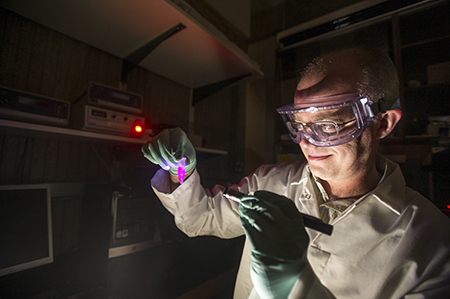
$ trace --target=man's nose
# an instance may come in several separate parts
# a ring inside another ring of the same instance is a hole
[[[302,138],[299,144],[299,145],[301,148],[305,148],[316,147],[308,141],[307,138],[306,139],[303,135]]]

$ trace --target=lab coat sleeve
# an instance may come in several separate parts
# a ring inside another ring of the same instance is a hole
[[[152,187],[155,193],[167,210],[174,215],[177,227],[186,234],[191,237],[203,235],[213,235],[222,238],[231,238],[242,236],[244,232],[239,219],[238,203],[227,199],[223,195],[224,187],[219,185],[210,190],[203,188],[200,183],[200,177],[196,169],[184,182],[171,193],[169,189],[169,175],[165,170],[159,169],[151,180]],[[293,163],[286,163],[275,166],[271,165],[264,165],[258,168],[255,172],[244,178],[236,185],[229,187],[246,194],[259,190],[265,190],[284,195],[289,197],[293,197],[286,193],[287,182],[293,180],[298,180],[302,172],[303,166],[303,162],[297,162]]]
[[[200,178],[197,170],[182,184],[169,194],[169,176],[167,172],[161,169],[156,173],[151,182],[153,190],[164,206],[169,212],[173,214],[177,227],[187,235],[191,237],[206,235],[211,235],[223,238],[233,238],[243,235],[244,233],[239,220],[238,204],[225,198],[223,194],[224,187],[218,186],[214,187],[211,191],[202,187],[200,183]]]

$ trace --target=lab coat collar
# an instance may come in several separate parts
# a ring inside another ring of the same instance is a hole
[[[404,179],[399,165],[385,158],[378,154],[376,163],[378,168],[383,171],[381,180],[376,188],[359,199],[338,217],[332,222],[334,223],[345,217],[349,213],[359,204],[365,199],[370,196],[374,196],[380,203],[393,212],[398,215],[400,215],[403,205],[405,189],[406,188]],[[321,201],[320,194],[315,194],[314,189],[314,180],[307,164],[303,169],[301,179],[290,184],[293,185],[297,185],[303,189],[301,196],[296,202],[298,209],[316,217],[320,217],[318,207]]]
[[[291,183],[291,186],[293,186],[297,189],[302,190],[299,197],[296,197],[294,201],[298,209],[303,212],[312,216],[319,217],[318,202],[317,195],[314,190],[314,183],[308,164],[303,169],[299,180]]]
[[[378,154],[376,163],[378,168],[384,168],[382,177],[379,183],[375,189],[361,197],[350,206],[330,224],[334,224],[344,218],[356,208],[360,204],[369,197],[373,197],[389,210],[397,215],[400,215],[404,204],[405,198],[404,196],[406,187],[403,175],[398,164],[386,159]]]
[[[400,216],[404,205],[406,188],[406,184],[401,170],[399,165],[385,158],[378,154],[377,159],[384,161],[385,165],[385,172],[382,179],[377,187],[371,192],[373,196],[375,196],[377,200],[390,210]]]

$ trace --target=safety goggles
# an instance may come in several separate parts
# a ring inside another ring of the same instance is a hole
[[[375,115],[382,110],[387,111],[383,108],[379,108],[384,105],[384,100],[372,106],[373,102],[358,94],[345,94],[336,96],[322,97],[316,97],[305,99],[300,102],[286,105],[277,109],[289,131],[290,136],[295,143],[300,143],[302,138],[306,138],[308,142],[316,146],[327,147],[340,145],[351,141],[357,138],[373,123]]]

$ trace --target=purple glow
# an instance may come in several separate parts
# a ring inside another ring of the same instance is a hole
[[[187,158],[183,157],[178,164],[178,176],[180,184],[183,184],[185,176],[185,161],[186,159]]]

